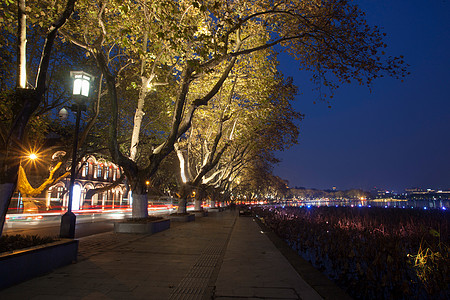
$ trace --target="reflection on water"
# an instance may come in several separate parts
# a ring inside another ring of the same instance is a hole
[[[347,200],[349,199],[341,200],[317,199],[310,200],[312,199],[293,201],[288,201],[287,205],[298,206],[340,206],[371,207],[369,206],[400,208],[410,208],[433,209],[441,209],[445,210],[450,208],[450,200],[408,200],[388,198],[388,199],[359,200]]]

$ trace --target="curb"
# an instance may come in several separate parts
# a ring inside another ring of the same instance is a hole
[[[348,300],[353,299],[348,294],[325,275],[315,268],[307,261],[304,259],[293,250],[267,226],[261,222],[259,218],[253,217],[254,219],[261,229],[267,236],[274,245],[289,262],[296,271],[319,295],[325,299],[342,300]]]

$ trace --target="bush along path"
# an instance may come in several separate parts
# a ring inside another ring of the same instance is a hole
[[[54,242],[60,239],[56,237],[42,237],[35,235],[25,235],[25,236],[16,234],[18,235],[4,235],[0,237],[0,253],[8,252],[22,249],[41,245]]]
[[[450,259],[449,255],[450,235],[450,216],[447,211],[410,209],[357,207],[283,207],[265,206],[252,209],[258,218],[268,226],[302,256],[342,287],[351,296],[358,299],[450,299]]]

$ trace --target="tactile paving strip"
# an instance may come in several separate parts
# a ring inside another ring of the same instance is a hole
[[[198,259],[179,284],[173,291],[170,296],[169,300],[182,300],[186,299],[193,300],[202,299],[205,293],[212,275],[215,269],[221,261],[226,249],[227,244],[230,236],[232,227],[231,226],[229,233],[223,236],[223,238],[214,240],[203,250]]]

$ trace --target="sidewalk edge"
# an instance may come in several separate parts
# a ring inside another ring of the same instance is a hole
[[[269,228],[264,224],[257,217],[253,217],[256,222],[262,230],[274,245],[289,262],[296,271],[319,295],[325,299],[329,299],[348,300],[352,299],[348,294],[325,275],[315,268],[307,261],[300,256],[293,250],[279,237]]]

